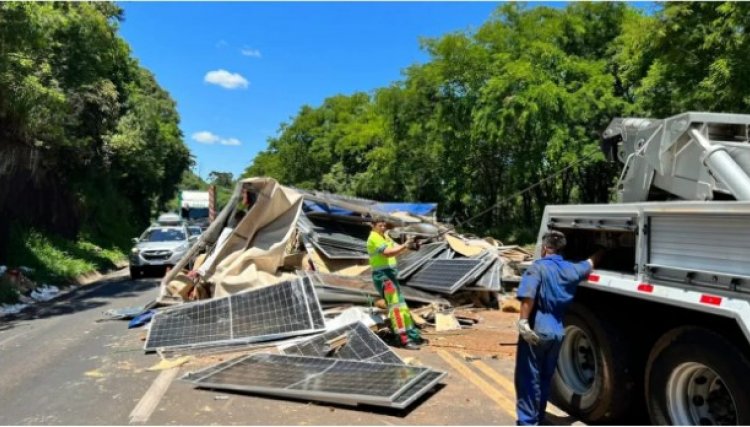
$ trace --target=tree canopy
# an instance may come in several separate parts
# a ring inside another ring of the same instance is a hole
[[[106,234],[123,227],[133,229],[144,224],[155,209],[162,207],[174,195],[175,185],[192,161],[182,138],[175,103],[147,69],[142,68],[132,56],[128,45],[117,33],[122,11],[115,3],[38,3],[4,2],[0,4],[0,198],[3,202],[0,211],[0,239],[7,234],[7,223],[24,223],[74,236],[83,224],[94,232]]]
[[[453,33],[420,41],[430,60],[403,70],[403,79],[369,93],[330,96],[319,107],[305,106],[268,141],[268,148],[257,155],[243,175],[269,175],[286,184],[384,200],[438,201],[441,215],[468,230],[528,241],[535,233],[545,204],[606,202],[621,167],[606,162],[599,148],[600,134],[613,118],[624,115],[663,117],[694,109],[747,113],[750,96],[746,31],[750,9],[746,3],[666,3],[651,16],[625,3],[581,2],[563,8],[529,7],[513,3],[500,6],[488,21],[475,31]],[[466,222],[487,209],[487,214]],[[518,193],[537,183],[530,191]]]

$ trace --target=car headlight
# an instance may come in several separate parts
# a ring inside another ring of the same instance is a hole
[[[131,249],[131,253],[134,255],[135,255],[139,254],[140,250],[139,248],[135,247]]]

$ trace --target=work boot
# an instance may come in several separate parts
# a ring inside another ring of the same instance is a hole
[[[410,350],[419,350],[420,348],[421,347],[417,344],[413,342],[408,342],[402,346],[402,348]]]

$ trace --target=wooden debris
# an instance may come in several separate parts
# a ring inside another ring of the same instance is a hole
[[[501,301],[501,309],[503,312],[518,313],[520,312],[520,305],[521,305],[519,300],[515,298],[506,298]]]
[[[156,371],[165,370],[178,367],[183,365],[189,361],[193,359],[192,356],[185,356],[172,359],[163,359],[157,364],[147,368],[147,371]]]
[[[428,323],[423,317],[413,312],[411,314],[412,319],[417,326],[422,326],[428,324]]]
[[[328,355],[333,354],[340,350],[343,346],[347,344],[348,340],[348,334],[342,334],[325,342],[328,348]]]

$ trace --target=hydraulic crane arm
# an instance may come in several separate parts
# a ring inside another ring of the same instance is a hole
[[[604,132],[604,147],[611,158],[615,157],[625,165],[618,184],[618,194],[620,202],[633,202],[670,199],[699,200],[725,199],[750,200],[750,115],[689,112],[665,119],[615,118]]]

